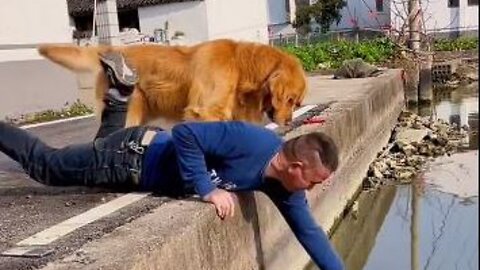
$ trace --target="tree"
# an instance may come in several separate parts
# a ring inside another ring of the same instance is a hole
[[[347,3],[343,0],[319,0],[311,5],[306,5],[298,7],[296,13],[296,18],[293,26],[302,32],[311,32],[310,24],[312,19],[318,24],[320,25],[322,33],[329,30],[331,24],[334,22],[338,23],[341,19],[341,15],[340,11]]]

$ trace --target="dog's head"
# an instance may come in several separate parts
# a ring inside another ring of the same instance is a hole
[[[270,75],[267,80],[265,86],[267,94],[265,95],[263,107],[269,118],[273,121],[280,125],[286,125],[292,121],[292,115],[294,110],[301,105],[306,93],[306,79],[305,74],[299,61],[291,56],[287,56],[286,60],[282,60]]]

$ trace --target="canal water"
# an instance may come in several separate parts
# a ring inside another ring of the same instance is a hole
[[[357,211],[351,211],[339,225],[332,236],[332,242],[342,257],[348,270],[366,269],[373,270],[444,269],[448,270],[461,269],[479,269],[478,178],[478,84],[437,95],[437,99],[431,106],[418,109],[417,113],[443,119],[470,127],[469,137],[464,150],[449,157],[441,157],[428,164],[426,170],[410,185],[387,186],[377,190],[364,192],[359,197]],[[307,270],[316,270],[316,266],[308,266]]]

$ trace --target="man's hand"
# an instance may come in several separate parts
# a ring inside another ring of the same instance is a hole
[[[236,194],[220,189],[215,189],[215,190],[206,195],[203,200],[211,203],[215,206],[217,214],[222,220],[228,216],[233,217],[235,210],[235,203],[237,200]]]

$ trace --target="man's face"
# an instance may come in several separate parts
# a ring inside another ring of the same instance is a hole
[[[329,178],[332,173],[329,169],[322,165],[314,167],[310,166],[298,161],[299,162],[290,162],[286,168],[282,171],[283,185],[287,190],[292,192],[302,190],[308,190],[312,189],[315,185],[323,182]]]

